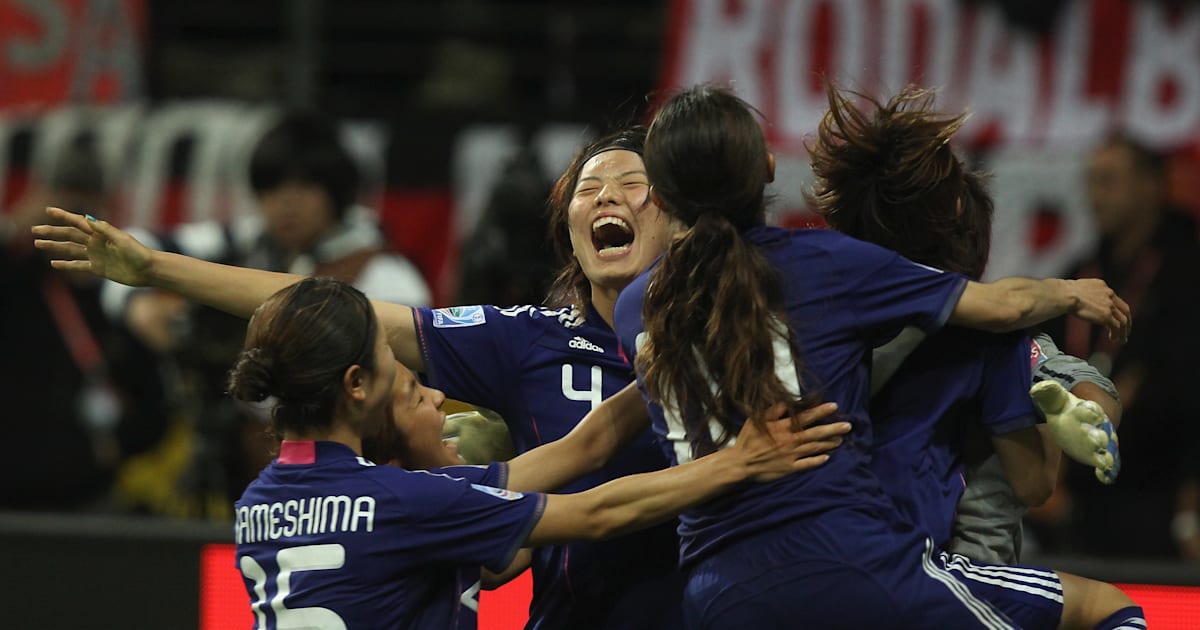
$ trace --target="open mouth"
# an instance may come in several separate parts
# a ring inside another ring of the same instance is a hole
[[[625,220],[614,216],[605,216],[595,220],[592,225],[592,241],[599,254],[604,255],[616,255],[624,253],[630,249],[635,237],[631,228]]]

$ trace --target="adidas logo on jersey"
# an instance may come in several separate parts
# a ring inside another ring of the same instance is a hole
[[[579,336],[577,336],[570,340],[568,344],[570,348],[587,350],[600,353],[604,352],[603,348]]]

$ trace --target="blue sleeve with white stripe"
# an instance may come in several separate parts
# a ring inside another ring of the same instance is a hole
[[[1004,335],[979,335],[991,341],[983,349],[984,369],[980,393],[981,413],[981,422],[990,435],[999,435],[1034,426],[1039,419],[1029,392],[1032,376],[1031,339],[1023,334],[1013,333]]]
[[[521,374],[521,352],[512,346],[515,340],[527,337],[518,328],[525,319],[503,316],[495,306],[477,305],[436,309],[425,307],[412,309],[424,363],[424,379],[430,386],[440,389],[450,397],[500,411],[507,408],[510,397],[519,393],[516,380]]]
[[[420,553],[419,565],[481,565],[497,573],[505,568],[525,542],[545,510],[545,494],[516,492],[473,483],[466,479],[438,473],[415,471],[400,471],[403,475],[388,474],[392,479],[384,480],[387,487],[401,501],[408,525],[404,533],[409,539],[405,547]]]
[[[837,255],[843,277],[854,280],[850,288],[851,311],[855,315],[858,328],[876,345],[890,340],[904,325],[914,325],[929,333],[935,332],[945,324],[967,285],[967,279],[959,274],[939,270],[912,262],[893,252],[867,243],[846,239]]]

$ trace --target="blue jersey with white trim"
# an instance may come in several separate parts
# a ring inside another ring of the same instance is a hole
[[[895,336],[906,324],[934,332],[944,324],[966,285],[966,278],[913,263],[892,252],[824,229],[791,230],[762,226],[746,231],[742,236],[759,249],[777,270],[789,322],[801,348],[805,386],[819,391],[822,399],[839,403],[839,415],[852,423],[853,430],[825,465],[806,473],[789,476],[771,483],[749,485],[686,512],[680,517],[681,557],[685,567],[741,538],[842,507],[859,507],[888,519],[894,509],[868,465],[873,440],[867,407],[871,348]],[[614,319],[623,350],[633,359],[637,351],[637,339],[644,331],[641,314],[644,290],[653,268],[620,293]],[[661,437],[668,456],[678,464],[692,458],[677,417],[668,417],[659,405],[650,405],[654,431]],[[786,383],[795,382],[795,367],[785,349],[776,355],[776,371]]]
[[[871,415],[875,422],[875,451],[871,466],[896,505],[907,518],[930,534],[940,549],[949,543],[958,501],[964,490],[963,451],[970,423],[978,423],[988,435],[999,435],[1035,426],[1038,416],[1028,393],[1031,376],[1031,341],[1023,332],[998,335],[949,326],[921,343],[871,403]]]
[[[425,365],[424,380],[453,398],[492,409],[504,418],[518,453],[565,436],[591,409],[635,380],[633,371],[618,350],[615,334],[591,307],[585,314],[573,308],[552,309],[532,306],[500,307],[481,305],[444,309],[414,308],[414,318]],[[530,627],[655,627],[655,622],[639,612],[636,618],[619,619],[625,598],[641,603],[649,591],[662,587],[661,601],[678,602],[680,585],[666,578],[677,575],[678,541],[672,522],[605,541],[576,543],[535,549],[533,555],[533,598],[530,609]],[[601,469],[559,490],[565,493],[582,491],[622,476],[663,469],[667,464],[648,429]]]
[[[453,467],[424,473],[373,464],[338,442],[316,442],[308,460],[282,464],[277,460],[264,469],[235,504],[236,560],[251,600],[257,628],[308,627],[335,628],[444,628],[469,630],[476,627],[480,565],[497,572],[507,566],[541,517],[546,495],[517,493],[497,488],[506,482],[507,465]]]

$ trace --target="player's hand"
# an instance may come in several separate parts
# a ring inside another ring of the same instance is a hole
[[[1045,415],[1049,429],[1056,442],[1069,457],[1083,464],[1094,467],[1097,479],[1106,484],[1114,483],[1120,471],[1119,439],[1116,432],[1107,416],[1098,404],[1078,398],[1056,381],[1047,380],[1035,384],[1030,391],[1034,401]]]
[[[788,474],[817,467],[828,461],[830,452],[842,443],[842,436],[850,431],[851,425],[847,421],[811,426],[820,421],[830,418],[837,410],[836,403],[826,403],[803,411],[794,417],[788,414],[784,405],[776,405],[764,415],[770,419],[765,424],[765,430],[752,420],[745,422],[733,446],[740,450],[748,470],[748,477],[759,482],[771,481]]]
[[[151,264],[154,251],[144,246],[133,237],[104,221],[88,219],[84,216],[49,206],[47,213],[58,225],[37,225],[32,228],[34,246],[50,255],[52,268],[74,271],[85,271],[130,286],[145,286],[151,283]]]
[[[1128,304],[1122,299],[1101,279],[1089,278],[1069,281],[1075,301],[1073,314],[1092,323],[1105,327],[1110,338],[1125,341],[1131,332],[1132,321],[1131,310]]]

